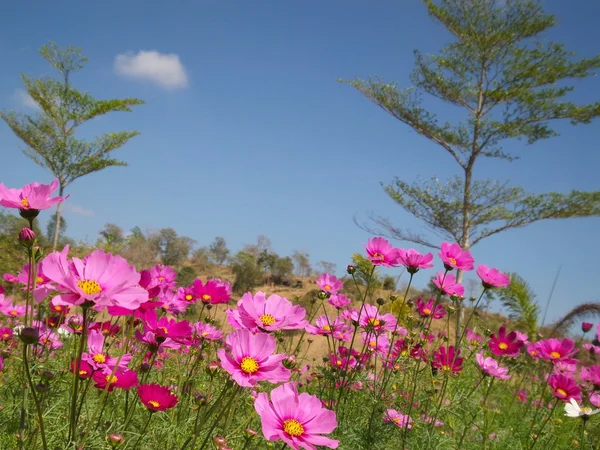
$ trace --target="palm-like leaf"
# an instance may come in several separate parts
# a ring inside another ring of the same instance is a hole
[[[512,321],[516,322],[517,326],[524,328],[532,339],[537,331],[537,326],[540,310],[539,306],[535,300],[536,296],[529,284],[520,276],[515,273],[510,274],[511,283],[508,287],[498,290],[497,294],[504,308],[508,309],[509,317]]]

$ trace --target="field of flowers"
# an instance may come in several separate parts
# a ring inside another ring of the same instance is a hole
[[[458,339],[450,338],[450,321],[465,294],[454,273],[475,270],[474,258],[456,244],[442,243],[439,254],[446,270],[428,276],[434,256],[394,247],[383,238],[370,239],[364,249],[374,272],[378,266],[406,268],[411,278],[405,294],[371,300],[366,288],[354,304],[342,291],[342,283],[333,275],[323,274],[317,281],[320,292],[307,310],[279,296],[256,291],[233,299],[229,283],[217,279],[195,280],[191,286],[178,286],[174,269],[160,265],[139,272],[120,256],[96,250],[81,259],[69,256],[69,248],[42,256],[32,226],[38,214],[65,199],[52,196],[57,182],[47,185],[34,183],[21,189],[9,189],[0,183],[0,206],[17,209],[30,224],[17,237],[29,261],[18,274],[4,274],[5,287],[0,287],[0,449],[45,449],[301,449],[331,448],[350,449],[541,449],[600,448],[600,383],[600,324],[582,323],[582,339],[529,336],[507,325],[494,330],[474,329],[472,318],[485,291],[510,284],[509,276],[479,263],[476,271],[482,282],[482,296],[473,300]],[[439,292],[435,298],[410,300],[405,297],[415,277],[431,277]],[[318,339],[326,340],[328,350],[315,365],[306,356],[311,343]],[[434,321],[442,325],[446,332],[432,333]],[[584,343],[583,335],[596,331],[597,338]],[[353,277],[356,269],[348,265],[347,273]],[[215,318],[226,317],[226,324]]]

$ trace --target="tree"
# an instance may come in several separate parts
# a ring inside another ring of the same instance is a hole
[[[214,261],[218,264],[224,264],[230,252],[230,251],[227,247],[227,243],[223,237],[216,237],[214,241],[209,245],[209,250]]]
[[[79,126],[96,117],[115,111],[131,111],[131,106],[143,104],[143,101],[133,98],[106,100],[97,100],[88,93],[78,91],[71,86],[70,79],[73,72],[82,68],[87,61],[80,48],[72,47],[61,48],[52,42],[40,48],[40,53],[48,63],[58,71],[60,79],[46,78],[34,79],[22,74],[26,91],[39,107],[41,112],[34,116],[12,112],[0,112],[0,116],[12,130],[25,144],[24,153],[37,164],[51,171],[59,180],[59,195],[63,196],[65,190],[70,183],[79,178],[111,166],[127,166],[125,162],[112,158],[111,153],[139,133],[135,131],[127,131],[107,133],[89,141],[75,138],[74,134]],[[56,249],[60,232],[61,208],[63,204],[59,202],[56,213],[56,227],[54,232],[53,249]]]
[[[158,233],[150,238],[152,244],[157,250],[161,258],[162,263],[166,265],[177,266],[181,265],[187,259],[195,241],[188,237],[182,236],[178,236],[177,232],[172,228],[166,228],[160,230]]]
[[[319,272],[333,274],[335,274],[337,267],[335,263],[323,260],[321,260],[316,265]]]
[[[307,277],[311,275],[312,269],[310,262],[310,258],[308,253],[299,251],[296,250],[293,254],[292,258],[295,264],[296,271],[298,276],[302,276]]]
[[[231,267],[233,273],[236,277],[232,289],[235,293],[241,294],[249,291],[260,284],[263,275],[262,271],[258,265],[254,256],[244,251],[240,251],[233,258]]]
[[[550,123],[564,119],[574,124],[587,123],[600,114],[600,103],[577,105],[564,98],[575,89],[567,82],[592,76],[600,66],[600,56],[576,60],[561,44],[550,42],[539,36],[557,23],[554,17],[544,13],[539,1],[513,0],[446,0],[436,3],[432,0],[423,0],[431,17],[449,30],[455,39],[437,55],[424,55],[416,51],[416,66],[412,74],[413,88],[401,91],[396,84],[373,79],[346,81],[379,107],[446,151],[458,166],[459,174],[444,183],[434,178],[428,181],[411,183],[399,178],[384,187],[385,192],[402,208],[423,221],[432,232],[443,239],[456,241],[466,250],[484,239],[509,229],[522,227],[540,220],[600,216],[600,192],[582,192],[533,194],[505,182],[475,178],[475,163],[483,158],[510,161],[518,158],[501,147],[507,139],[525,139],[529,144],[558,135]],[[396,226],[388,218],[372,215],[373,227],[362,224],[371,231],[382,231],[389,236],[431,247],[438,247],[428,237]],[[453,117],[464,119],[443,122],[421,104],[418,93],[425,93],[463,111]]]
[[[509,286],[495,291],[504,308],[509,311],[509,319],[516,322],[515,326],[526,330],[529,335],[530,339],[534,339],[537,332],[540,309],[535,299],[536,295],[531,287],[522,277],[513,272],[510,276],[511,282]]]
[[[46,237],[48,240],[52,240],[56,230],[57,218],[57,214],[55,213],[49,217],[46,227]],[[67,228],[67,223],[65,219],[61,217],[59,228],[59,234],[58,239],[59,241],[65,236]]]
[[[275,284],[282,284],[288,281],[293,272],[294,266],[293,262],[291,257],[287,256],[288,257],[276,257],[274,266],[272,270],[272,279]]]
[[[110,223],[106,223],[103,228],[99,233],[100,237],[95,245],[104,249],[107,251],[117,253],[125,247],[128,243],[123,231],[120,227],[115,224]]]
[[[155,235],[147,235],[137,226],[132,229],[126,246],[118,252],[139,270],[150,268],[158,262],[160,249],[157,244]]]

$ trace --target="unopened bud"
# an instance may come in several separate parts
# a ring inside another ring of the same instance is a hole
[[[109,433],[107,437],[107,441],[112,448],[116,448],[120,446],[125,442],[125,438],[121,434],[115,433]]]
[[[34,231],[29,228],[25,227],[20,231],[19,236],[19,241],[24,244],[30,244],[35,241],[36,237]]]
[[[376,301],[379,306],[381,306],[385,304],[385,300],[382,298],[377,298],[377,300]]]
[[[28,328],[23,328],[20,333],[19,337],[22,342],[27,345],[34,344],[38,343],[39,339],[39,330],[36,328],[26,327]]]
[[[213,438],[213,443],[217,446],[222,446],[227,445],[227,441],[225,437],[221,436],[217,436]]]
[[[346,270],[349,275],[353,275],[356,271],[356,267],[352,265],[348,265]]]
[[[249,428],[248,427],[245,431],[247,438],[249,438],[250,439],[256,437],[258,433],[255,431]]]
[[[585,333],[591,330],[593,326],[593,324],[592,323],[584,322],[582,324],[582,331]]]

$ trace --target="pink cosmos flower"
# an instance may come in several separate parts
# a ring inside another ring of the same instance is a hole
[[[6,316],[12,318],[23,317],[26,313],[26,305],[19,305],[11,303],[5,303],[0,306],[0,311]]]
[[[26,185],[21,189],[10,189],[0,182],[0,205],[9,208],[15,208],[24,211],[38,211],[47,209],[65,200],[70,196],[62,197],[58,196],[54,197],[49,196],[59,187],[59,180],[55,179],[51,184],[47,185],[36,182]]]
[[[116,388],[126,390],[130,389],[138,384],[138,377],[136,372],[131,370],[118,370],[114,373],[108,372],[100,372],[98,371],[93,373],[92,378],[95,382],[94,386],[99,389],[103,389],[107,388],[108,392],[112,392]]]
[[[592,383],[596,387],[600,389],[600,365],[596,365],[587,367],[582,366],[580,375],[582,380]]]
[[[447,271],[455,269],[465,271],[471,271],[474,267],[474,259],[469,251],[463,251],[459,244],[455,243],[451,244],[447,242],[441,244],[441,249],[439,256],[442,260]]]
[[[534,359],[536,359],[540,358],[540,352],[537,343],[532,343],[527,346],[526,350],[529,355]]]
[[[193,284],[197,296],[204,304],[221,304],[228,303],[231,298],[231,293],[226,284],[220,280],[208,280],[204,285],[200,279],[196,279]]]
[[[398,265],[398,249],[394,248],[386,239],[380,237],[376,237],[372,239],[369,239],[367,244],[365,247],[369,260],[376,266],[395,267]]]
[[[183,302],[194,303],[198,300],[194,286],[192,285],[193,286],[185,287],[181,287],[177,290],[176,294],[179,300]]]
[[[456,282],[456,278],[452,274],[448,273],[445,274],[440,272],[436,274],[436,277],[432,280],[437,287],[445,294],[449,296],[453,296],[464,297],[464,287],[460,284]]]
[[[230,353],[220,348],[218,355],[222,366],[240,386],[251,387],[260,381],[268,381],[272,383],[276,383],[288,381],[290,376],[290,371],[283,366],[282,361],[288,356],[284,354],[273,354],[276,348],[276,340],[271,336],[264,333],[252,334],[249,330],[242,329],[229,334],[226,339],[226,344],[230,349]]]
[[[598,408],[600,408],[600,394],[596,393],[592,393],[589,398],[589,402],[594,406]]]
[[[388,409],[386,413],[384,414],[383,419],[384,422],[389,422],[395,424],[399,428],[406,428],[411,429],[413,421],[408,415],[405,415],[393,409]]]
[[[578,362],[576,358],[570,358],[579,351],[575,346],[574,342],[570,339],[566,338],[560,340],[553,338],[549,339],[543,340],[537,342],[537,347],[540,357],[555,363],[559,361],[568,364],[575,364]]]
[[[582,323],[581,327],[583,332],[586,333],[592,329],[593,328],[593,324],[588,322],[582,322]]]
[[[514,330],[514,331],[516,335],[516,339],[524,343],[524,345],[528,345],[530,343],[528,339],[528,335],[518,330]]]
[[[505,287],[510,284],[510,279],[508,275],[503,273],[499,271],[495,268],[489,268],[485,265],[479,264],[476,271],[478,276],[481,278],[484,288]]]
[[[387,335],[384,334],[377,335],[373,333],[363,332],[362,331],[361,336],[363,342],[366,346],[367,350],[378,353],[386,357],[388,353],[390,343]]]
[[[594,354],[599,354],[600,356],[600,346],[598,346],[591,344],[583,344],[582,347],[587,350],[591,353]]]
[[[521,402],[526,403],[528,398],[528,394],[527,391],[523,390],[519,390],[518,392],[518,396]]]
[[[171,408],[175,407],[178,402],[178,397],[174,394],[173,394],[169,388],[154,383],[150,384],[145,384],[138,386],[137,391],[141,402],[152,412],[164,411]]]
[[[0,327],[0,342],[4,342],[12,340],[14,333],[13,329],[9,327]]]
[[[329,273],[324,273],[316,280],[316,284],[325,292],[334,295],[339,293],[337,292],[343,288],[343,283],[333,275],[327,274]]]
[[[169,290],[174,288],[176,284],[175,280],[177,275],[175,270],[170,266],[159,264],[150,269],[151,283],[146,287],[150,288],[159,287],[162,292]]]
[[[508,379],[511,377],[508,373],[509,368],[500,367],[497,361],[490,357],[484,357],[483,352],[479,352],[481,353],[476,354],[476,359],[483,373],[490,376],[501,379]]]
[[[573,375],[577,370],[577,365],[575,364],[571,364],[560,361],[556,361],[558,362],[554,362],[552,373],[554,374],[558,374]]]
[[[420,417],[420,418],[423,422],[431,424],[432,423],[434,419],[432,417],[426,416],[423,413]],[[440,421],[436,419],[434,425],[434,426],[439,427],[444,425],[444,422]]]
[[[514,331],[506,335],[506,326],[501,326],[497,334],[492,334],[488,343],[488,345],[492,353],[497,356],[507,356],[515,358],[519,356],[520,350],[524,343],[521,341],[517,340],[517,336]]]
[[[351,304],[351,300],[347,297],[342,294],[338,294],[336,295],[331,295],[328,300],[329,304],[333,306],[338,309],[342,309]]]
[[[267,440],[272,441],[281,440],[294,450],[304,449],[309,450],[317,450],[317,446],[322,446],[334,449],[338,447],[339,441],[328,438],[322,435],[332,433],[337,426],[336,416],[334,412],[323,408],[323,404],[316,396],[305,393],[299,394],[294,384],[286,383],[272,390],[270,394],[270,401],[267,393],[259,393],[256,398],[254,406],[261,419],[263,434]]]
[[[341,318],[337,317],[329,320],[327,316],[323,315],[316,319],[315,326],[309,324],[306,326],[306,330],[309,334],[318,335],[334,336],[337,339],[344,340],[348,340],[349,327],[345,324]]]
[[[145,315],[144,328],[145,332],[152,332],[156,337],[157,341],[164,341],[169,338],[176,342],[186,344],[192,336],[192,329],[188,321],[177,321],[164,316],[157,320],[157,314],[155,310],[148,310]]]
[[[581,387],[576,383],[574,379],[568,376],[560,374],[552,375],[548,378],[548,383],[552,388],[552,395],[568,403],[572,398],[579,402],[581,401]]]
[[[423,317],[431,317],[436,320],[441,318],[445,316],[446,312],[444,305],[440,304],[434,307],[435,300],[432,298],[426,303],[422,301],[421,297],[418,297],[416,304],[418,313]]]
[[[118,361],[118,369],[125,371],[132,358],[131,354],[125,354],[120,358],[110,358],[108,354],[103,351],[104,343],[104,335],[99,330],[91,330],[88,335],[88,352],[83,352],[81,356],[81,360],[86,362],[95,370],[107,371],[111,372],[115,370]]]
[[[193,325],[193,328],[197,336],[203,340],[214,341],[222,339],[223,335],[223,332],[212,325],[202,322],[198,322]]]
[[[431,263],[433,259],[432,253],[428,253],[424,255],[413,249],[406,250],[401,248],[398,249],[398,257],[397,262],[402,265],[406,267],[408,272],[412,275],[421,269],[431,268],[434,267]]]
[[[245,294],[237,303],[238,309],[237,311],[230,309],[226,311],[228,322],[235,328],[245,328],[253,332],[261,331],[270,332],[305,328],[308,323],[304,318],[306,314],[306,310],[298,305],[294,305],[285,298],[274,294],[266,298],[266,293],[258,291],[254,296],[249,292]]]
[[[120,306],[130,309],[136,309],[143,303],[148,301],[148,292],[139,285],[140,275],[123,257],[106,253],[102,250],[95,250],[83,259],[75,258],[71,261],[67,261],[68,246],[61,252],[54,252],[48,255],[41,263],[43,273],[55,284],[59,294],[53,298],[53,302],[58,305],[80,305],[87,301],[93,302],[97,306]]]
[[[460,350],[456,351],[454,346],[449,346],[447,351],[445,346],[441,346],[437,351],[434,351],[433,356],[431,363],[432,366],[445,372],[449,372],[452,374],[460,372],[462,369],[463,358],[460,357]]]
[[[364,304],[359,317],[359,312],[355,310],[348,310],[349,319],[353,321],[358,322],[361,327],[368,331],[373,329],[377,334],[385,331],[393,332],[396,327],[397,321],[396,317],[392,313],[380,314],[375,306],[368,304]]]
[[[484,338],[472,330],[470,329],[466,329],[466,339],[469,344],[475,346],[479,345],[482,341],[483,339]]]

